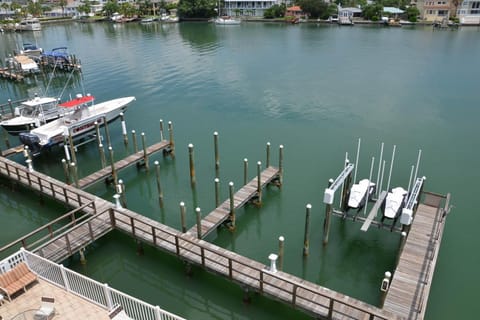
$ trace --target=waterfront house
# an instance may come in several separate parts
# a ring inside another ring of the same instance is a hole
[[[306,15],[303,11],[300,6],[291,6],[293,7],[288,7],[286,10],[285,16],[297,18],[299,19],[304,17]]]
[[[480,1],[476,0],[466,0],[462,2],[457,10],[457,16],[459,19],[461,24],[472,25],[480,25]]]
[[[263,17],[265,11],[274,5],[278,5],[285,2],[282,0],[271,0],[267,1],[255,0],[251,0],[247,1],[243,0],[224,0],[224,6],[219,13],[220,15],[235,16],[259,16]]]

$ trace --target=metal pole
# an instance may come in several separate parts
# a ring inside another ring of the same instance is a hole
[[[123,112],[121,113],[120,114],[121,119],[122,133],[124,141],[124,143],[127,147],[128,143],[128,140],[126,124]]]
[[[376,183],[377,187],[376,193],[377,195],[378,196],[381,191],[378,187],[379,185],[381,169],[382,164],[383,156],[384,143],[382,141],[381,146],[379,161],[379,166],[378,170]]]
[[[375,159],[376,158],[372,157],[371,166],[369,176],[369,181],[368,185],[367,192],[364,209],[364,216],[366,216],[367,209],[368,203],[370,196],[370,192],[369,192],[371,184],[371,178],[373,173],[373,169],[375,161]]]
[[[270,142],[267,142],[266,147],[266,167],[267,169],[270,165],[270,146],[271,146]]]
[[[216,176],[218,179],[219,175],[219,164],[220,166],[219,159],[219,154],[218,137],[218,132],[214,132],[214,148],[215,164],[215,168]]]
[[[416,166],[414,178],[414,180],[415,182],[418,176],[418,170],[421,157],[422,151],[421,149],[420,149],[418,154]]]
[[[412,183],[413,172],[414,170],[414,166],[412,164],[411,169],[411,170],[409,178],[407,192],[407,196],[410,192],[410,188]],[[413,181],[415,181],[414,179]]]
[[[358,169],[359,156],[361,144],[361,138],[358,139],[357,151],[355,164],[354,177],[354,184],[356,183],[357,167]]]
[[[388,191],[390,186],[391,176],[393,168],[394,159],[395,157],[396,145],[394,145],[393,148],[392,155],[392,159],[391,161],[389,175],[387,184],[387,188],[386,190]]]

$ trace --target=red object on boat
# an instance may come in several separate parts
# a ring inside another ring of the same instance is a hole
[[[76,106],[84,104],[90,102],[94,100],[94,96],[89,95],[85,96],[79,97],[61,104],[58,105],[65,108],[77,107]]]

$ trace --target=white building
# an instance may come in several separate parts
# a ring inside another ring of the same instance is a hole
[[[261,0],[224,0],[224,7],[220,11],[219,15],[238,16],[256,16],[263,17],[265,11],[274,5],[278,4],[287,3],[283,0],[267,0],[269,1]]]
[[[478,0],[466,0],[462,2],[457,11],[457,16],[459,19],[461,24],[471,24],[480,25],[480,1]]]

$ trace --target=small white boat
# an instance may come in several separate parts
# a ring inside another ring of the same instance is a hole
[[[241,20],[236,20],[229,16],[221,16],[223,17],[219,17],[214,20],[215,24],[220,25],[239,25],[241,22]]]
[[[402,210],[405,205],[408,193],[409,192],[401,187],[396,187],[391,190],[387,195],[385,200],[383,204],[382,203],[383,216],[381,220],[381,224],[382,226],[385,219],[389,219],[393,220],[391,228],[393,228]]]
[[[354,184],[351,188],[349,197],[348,202],[348,209],[352,208],[355,209],[361,210],[367,202],[371,197],[375,191],[375,184],[367,179],[361,179],[358,184]]]
[[[162,13],[160,19],[161,22],[166,23],[172,23],[179,22],[179,17],[174,14],[167,15],[166,13]]]
[[[28,18],[23,20],[22,20],[18,23],[15,26],[15,30],[20,31],[39,31],[42,29],[41,26],[39,19],[35,18]]]
[[[33,59],[26,55],[16,55],[12,57],[11,56],[5,59],[6,64],[9,68],[13,68],[17,70],[21,70],[21,72],[26,73],[36,73],[40,72],[40,70],[38,65]]]
[[[33,44],[28,43],[24,43],[22,47],[22,50],[20,50],[20,54],[25,55],[31,57],[37,58],[43,53],[43,49]]]
[[[13,135],[17,135],[21,132],[24,132],[40,126],[66,115],[74,110],[58,106],[59,99],[52,97],[39,97],[37,96],[32,99],[22,102],[19,106],[15,108],[14,112],[16,116],[14,118],[6,120],[0,122],[0,125],[9,133]],[[94,97],[90,95],[85,96],[77,95],[76,98],[63,104],[82,104],[93,105]]]
[[[27,133],[20,133],[20,140],[23,144],[28,145],[33,155],[38,155],[43,151],[50,148],[55,145],[63,143],[65,134],[70,134],[74,140],[80,138],[89,132],[95,130],[95,122],[101,125],[104,121],[109,122],[117,118],[127,108],[128,104],[135,100],[135,97],[131,96],[111,100],[88,107],[83,104],[77,105],[70,103],[60,104],[61,107],[70,108],[74,109],[73,113],[36,128]]]
[[[140,23],[145,24],[152,23],[156,20],[155,19],[151,17],[149,17],[141,19]]]

